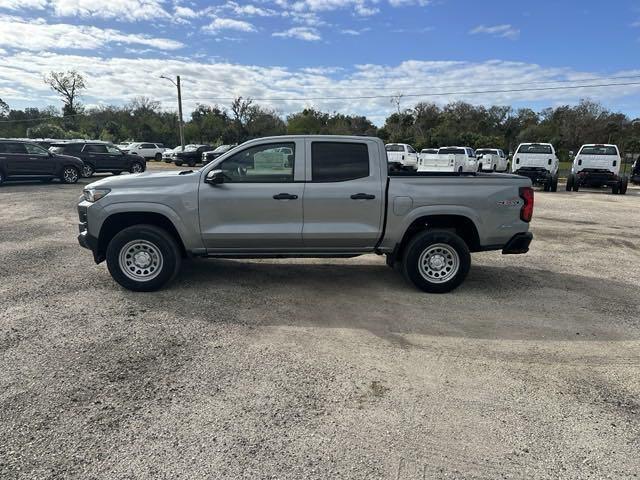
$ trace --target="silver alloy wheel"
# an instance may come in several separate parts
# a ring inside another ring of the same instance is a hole
[[[154,244],[146,240],[140,240],[142,239],[129,242],[121,248],[119,256],[119,266],[121,270],[129,279],[140,282],[149,281],[157,277],[162,270],[163,264],[163,256],[159,248]]]
[[[88,178],[92,176],[94,172],[93,166],[86,164],[83,167],[82,172],[82,176],[86,178]]]
[[[432,283],[444,283],[452,279],[458,273],[460,266],[460,261],[459,256],[455,249],[449,245],[443,243],[431,245],[424,250],[420,256],[418,262],[418,269],[422,277],[426,280]]]
[[[131,173],[141,173],[143,172],[143,168],[141,164],[137,162],[135,162],[134,164],[133,162],[131,169]]]
[[[63,177],[65,182],[68,183],[73,183],[77,182],[78,178],[78,170],[73,167],[66,167],[63,172]]]

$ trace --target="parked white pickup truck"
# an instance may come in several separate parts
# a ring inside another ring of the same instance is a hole
[[[252,140],[224,154],[199,170],[167,171],[107,178],[86,186],[78,210],[80,221],[78,243],[92,251],[96,263],[106,260],[111,275],[123,287],[138,291],[155,291],[177,275],[183,256],[247,258],[316,257],[348,257],[372,253],[387,256],[387,263],[401,271],[407,279],[425,292],[446,293],[461,284],[470,269],[471,252],[498,250],[505,254],[526,254],[533,236],[529,231],[534,199],[530,180],[518,176],[486,174],[433,174],[390,170],[384,144],[379,138],[351,136],[283,136]]]
[[[482,148],[475,151],[478,163],[481,167],[481,171],[494,172],[508,172],[508,160],[503,150],[499,149]]]
[[[542,185],[545,192],[556,192],[557,190],[559,167],[559,160],[552,144],[546,143],[524,143],[520,144],[514,155],[514,159],[512,165],[512,172],[518,175],[524,176],[530,179],[534,185]]]
[[[585,187],[600,188],[604,186],[611,188],[613,194],[626,194],[629,181],[627,177],[619,175],[622,160],[617,146],[608,144],[588,144],[582,146],[575,158],[572,165],[572,170],[567,180],[566,191],[579,191],[579,187]]]
[[[478,165],[474,150],[468,147],[460,147],[454,146],[452,147],[443,147],[439,149],[437,157],[429,162],[425,162],[421,171],[430,172],[454,172],[461,173],[470,172],[474,173],[478,171]]]
[[[407,144],[394,143],[392,144],[387,144],[385,148],[387,152],[388,163],[404,169],[411,169],[416,170],[418,167],[418,155],[414,148]]]

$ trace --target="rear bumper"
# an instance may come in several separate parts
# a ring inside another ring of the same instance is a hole
[[[553,178],[552,174],[550,171],[543,168],[535,168],[537,169],[529,168],[520,168],[513,173],[516,175],[523,176],[529,178],[533,184],[541,184],[547,182]]]
[[[528,252],[530,244],[533,239],[533,234],[530,232],[525,232],[523,233],[519,233],[513,236],[502,249],[502,254],[506,255],[517,254],[524,254]]]

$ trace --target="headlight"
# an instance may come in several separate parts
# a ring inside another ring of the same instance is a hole
[[[89,202],[93,203],[99,200],[105,196],[110,192],[110,189],[102,188],[90,188],[88,189],[84,189],[83,192],[84,199]]]

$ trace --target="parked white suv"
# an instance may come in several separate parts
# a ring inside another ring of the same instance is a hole
[[[140,156],[146,159],[153,159],[157,161],[161,161],[163,152],[166,150],[163,144],[157,143],[148,143],[138,142],[136,143],[132,143],[124,150],[126,153],[135,154]]]
[[[542,186],[545,192],[549,191],[553,192],[557,191],[559,165],[559,160],[552,144],[548,143],[521,143],[513,156],[512,173],[530,178],[533,184]]]
[[[407,144],[395,143],[384,145],[387,153],[388,163],[393,165],[416,170],[418,167],[418,155],[414,148]]]
[[[628,183],[628,178],[619,175],[622,160],[618,147],[610,144],[586,144],[581,147],[573,162],[572,171],[567,180],[566,191],[572,190],[577,192],[581,186],[588,187],[599,188],[606,186],[611,188],[613,194],[626,194]]]
[[[499,149],[494,149],[483,148],[475,151],[478,163],[481,167],[479,170],[491,172],[506,172],[508,169],[508,160],[503,150]]]

